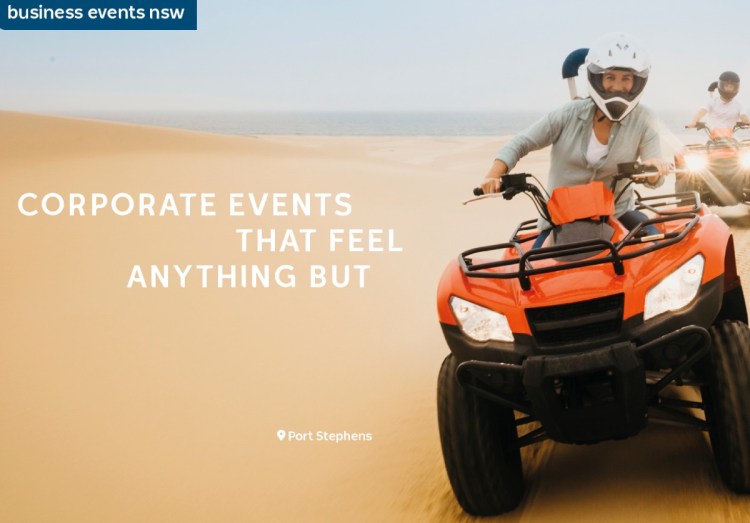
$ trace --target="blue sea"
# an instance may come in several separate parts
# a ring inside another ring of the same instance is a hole
[[[544,112],[522,111],[425,112],[411,111],[387,112],[313,111],[282,111],[274,112],[244,111],[221,112],[177,111],[123,111],[119,112],[87,112],[65,113],[64,115],[91,119],[121,122],[222,134],[247,136],[256,135],[318,135],[341,136],[498,136],[516,133],[543,116]],[[667,128],[676,133],[684,134],[683,124],[693,115],[673,112],[657,113]],[[698,137],[694,131],[692,135]]]

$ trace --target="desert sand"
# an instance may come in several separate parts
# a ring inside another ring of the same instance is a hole
[[[534,217],[532,205],[524,199],[460,205],[483,176],[502,138],[486,137],[236,137],[2,112],[0,148],[0,295],[0,521],[112,522],[365,521],[471,521],[456,504],[443,467],[436,421],[435,386],[438,369],[448,351],[437,322],[434,292],[444,265],[464,248],[506,240],[518,221]],[[694,431],[652,425],[631,440],[584,448],[545,443],[526,454],[528,493],[520,509],[495,521],[750,521],[750,500],[729,494],[719,483],[704,435]],[[155,194],[214,194],[216,216],[119,216],[105,209],[96,216],[23,216],[17,202],[24,193],[44,194]],[[272,280],[267,287],[221,288],[210,276],[205,289],[195,277],[182,288],[173,273],[168,288],[127,287],[134,266],[292,265],[297,278],[293,288]],[[228,216],[229,194],[347,194],[351,209],[311,206],[309,215],[273,216],[266,207],[260,215]],[[241,251],[237,228],[270,231],[316,229],[308,252],[290,240],[271,249]],[[392,231],[392,251],[385,240],[357,253],[363,242],[330,253],[325,237],[330,229]],[[368,266],[362,288],[353,276],[346,287],[310,287],[308,266]],[[526,158],[518,168],[544,176],[548,153],[538,152]],[[319,432],[362,440],[316,441]],[[288,441],[291,432],[311,441]]]

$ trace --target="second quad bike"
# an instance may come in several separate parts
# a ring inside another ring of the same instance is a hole
[[[544,246],[532,248],[540,232],[535,219],[522,222],[508,241],[466,250],[447,266],[439,283],[437,302],[440,324],[450,350],[440,370],[438,382],[438,421],[445,465],[456,498],[467,513],[490,516],[512,510],[521,502],[525,490],[520,449],[548,438],[561,443],[588,444],[636,436],[648,423],[649,414],[708,431],[717,468],[725,484],[733,491],[750,493],[750,332],[731,231],[723,221],[709,211],[696,192],[636,198],[637,208],[650,217],[630,231],[614,217],[614,191],[600,182],[555,189],[549,199],[527,173],[504,175],[500,193],[480,196],[476,200],[527,194],[553,229]],[[618,178],[629,184],[643,176],[642,166],[622,163]]]
[[[709,205],[732,206],[741,203],[750,203],[750,140],[746,139],[740,140],[735,137],[735,132],[739,129],[747,129],[750,125],[743,122],[737,122],[733,129],[710,129],[704,122],[699,122],[695,128],[706,132],[708,139],[705,144],[694,144],[685,146],[675,157],[675,165],[680,171],[676,176],[675,188],[677,192],[694,191],[699,193],[703,202]]]

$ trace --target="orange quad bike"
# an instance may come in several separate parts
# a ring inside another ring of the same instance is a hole
[[[650,416],[708,431],[718,471],[726,485],[735,492],[750,492],[750,339],[745,302],[737,271],[732,234],[727,225],[702,204],[697,192],[636,198],[636,205],[649,219],[629,231],[614,217],[614,193],[600,182],[556,189],[549,199],[527,173],[505,175],[500,193],[480,196],[469,202],[501,196],[509,200],[521,192],[531,197],[543,218],[554,226],[545,246],[532,248],[540,233],[535,219],[521,222],[508,242],[474,248],[461,253],[444,271],[437,293],[439,320],[450,351],[440,370],[438,382],[438,421],[445,465],[456,498],[465,511],[474,515],[494,515],[515,509],[525,493],[520,449],[548,438],[560,443],[589,444],[635,436],[646,426]],[[617,178],[631,183],[644,177],[642,165],[621,163]]]
[[[708,139],[706,143],[687,145],[675,155],[675,164],[679,171],[676,176],[675,188],[677,192],[694,191],[699,193],[703,202],[709,205],[731,206],[741,203],[750,203],[750,139],[737,140],[734,132],[739,129],[747,129],[750,125],[743,122],[737,122],[733,129],[711,129],[703,122],[698,122],[695,128],[706,132]]]

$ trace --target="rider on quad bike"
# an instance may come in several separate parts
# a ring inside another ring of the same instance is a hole
[[[485,194],[500,190],[501,179],[528,152],[552,145],[548,187],[549,192],[558,187],[582,184],[597,180],[609,185],[617,174],[617,163],[630,162],[640,158],[643,164],[656,167],[659,172],[646,181],[652,188],[663,183],[661,176],[667,173],[670,164],[661,159],[660,139],[654,117],[651,112],[639,103],[647,83],[650,70],[650,60],[643,48],[632,36],[622,33],[612,33],[604,36],[589,50],[586,59],[587,82],[590,98],[573,101],[547,115],[509,141],[499,152],[482,185]],[[647,217],[635,208],[632,188],[628,186],[621,199],[615,202],[617,217],[631,229]],[[534,246],[539,248],[549,233],[544,232]],[[549,224],[541,222],[542,230],[549,231]],[[624,180],[616,189],[625,187]]]
[[[708,87],[709,99],[697,112],[690,123],[685,126],[693,129],[705,116],[707,126],[714,130],[723,129],[730,129],[739,121],[750,124],[750,119],[743,107],[736,98],[740,87],[740,79],[736,72],[726,71],[720,75],[718,82],[712,82]],[[712,93],[718,88],[719,97],[715,98]]]
[[[750,119],[736,97],[739,91],[740,81],[739,76],[730,70],[721,74],[718,82],[713,82],[709,87],[709,94],[718,88],[719,98],[712,97],[696,114],[686,127],[706,131],[709,140],[704,144],[695,144],[687,145],[675,155],[675,163],[679,171],[676,177],[675,188],[677,192],[695,191],[699,193],[703,202],[710,205],[732,206],[742,202],[750,203],[750,140],[739,140],[735,138],[735,130],[750,128]],[[700,121],[705,115],[706,121]]]
[[[537,206],[541,219],[522,222],[507,242],[466,250],[446,268],[438,288],[438,314],[451,353],[444,360],[438,382],[438,417],[443,454],[450,482],[461,506],[470,514],[489,515],[513,510],[523,498],[524,486],[520,448],[548,438],[565,443],[592,443],[635,435],[646,425],[648,409],[660,409],[676,420],[708,430],[717,464],[724,481],[735,491],[750,492],[750,329],[734,257],[733,239],[727,226],[704,207],[696,194],[641,198],[633,190],[634,179],[655,186],[669,169],[659,158],[658,138],[648,112],[638,104],[650,68],[643,49],[627,34],[606,35],[586,56],[590,100],[574,101],[536,123],[504,146],[480,190],[480,199],[527,194]],[[552,143],[548,196],[524,174],[507,174],[523,154]],[[683,385],[700,387],[701,401],[685,401],[671,391]],[[659,173],[647,173],[634,161],[639,158]],[[520,426],[533,427],[519,437]],[[703,419],[694,410],[705,411]]]

